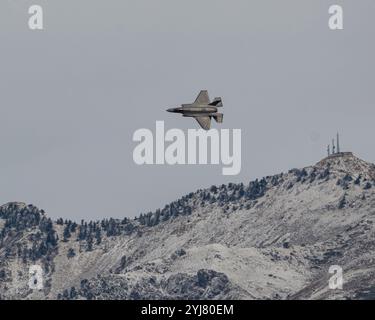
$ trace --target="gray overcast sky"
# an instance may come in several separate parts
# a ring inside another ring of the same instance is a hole
[[[326,146],[338,130],[342,133],[342,149],[351,150],[366,161],[375,162],[374,134],[375,98],[374,82],[375,66],[375,2],[371,0],[352,1],[300,0],[232,0],[133,0],[63,0],[1,0],[0,5],[0,202],[21,201],[34,204],[46,210],[54,218],[61,216],[72,219],[133,216],[138,213],[156,209],[181,196],[202,187],[229,182],[245,182],[260,177],[315,163],[326,155]],[[196,128],[195,121],[165,112],[165,108],[193,101],[200,89],[208,89],[211,97],[222,96],[224,103],[224,124],[218,128],[242,128],[242,170],[239,176],[221,176],[221,166],[136,166],[132,159],[133,148],[132,135],[137,128],[155,128],[155,120],[164,120],[167,128]],[[44,9],[45,31],[29,31],[28,26],[28,6],[39,3]],[[342,4],[344,9],[344,31],[328,30],[328,7],[332,4]]]

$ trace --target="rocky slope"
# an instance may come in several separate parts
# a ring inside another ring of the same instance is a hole
[[[20,203],[9,203],[0,207],[0,298],[7,299],[367,299],[375,298],[375,226],[375,166],[357,158],[349,153],[342,153],[322,160],[315,165],[243,184],[232,184],[216,186],[190,194],[152,213],[143,214],[135,219],[116,220],[112,219],[94,222],[51,221],[44,212],[33,206]],[[327,271],[332,264],[343,268],[344,284],[343,289],[329,290],[328,281],[332,275]],[[29,269],[31,265],[41,265],[43,272],[43,290],[31,289],[28,284],[30,278]]]

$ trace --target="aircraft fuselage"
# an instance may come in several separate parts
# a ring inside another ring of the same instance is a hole
[[[203,115],[207,115],[208,116],[212,114],[217,112],[218,110],[216,107],[207,105],[205,106],[195,106],[191,104],[184,104],[179,107],[175,108],[171,108],[167,110],[168,112],[179,113],[180,113],[185,116]]]

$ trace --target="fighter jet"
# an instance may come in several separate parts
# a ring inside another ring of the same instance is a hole
[[[223,107],[222,99],[220,97],[216,97],[211,103],[208,94],[207,90],[202,90],[197,97],[194,103],[188,104],[182,104],[180,107],[167,109],[168,112],[181,113],[185,117],[191,117],[195,118],[201,127],[206,130],[209,130],[211,125],[211,120],[212,116],[218,123],[223,123],[223,114],[217,112],[219,107]]]

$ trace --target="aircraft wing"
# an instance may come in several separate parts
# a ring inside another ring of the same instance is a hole
[[[194,103],[195,104],[201,104],[199,105],[209,104],[210,102],[210,101],[207,90],[202,90],[197,97]]]
[[[203,117],[195,117],[195,118],[201,127],[206,130],[209,130],[210,128],[211,121],[210,117],[206,116],[201,116]]]

